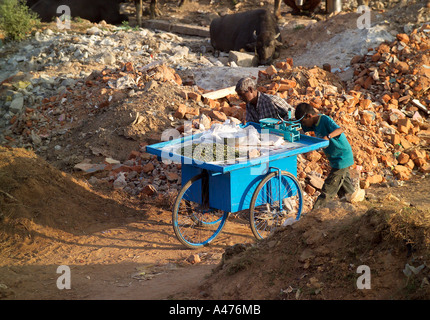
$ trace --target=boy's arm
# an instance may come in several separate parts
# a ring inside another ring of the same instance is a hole
[[[326,136],[324,137],[323,138],[323,139],[327,140],[331,140],[330,139],[335,137],[338,136],[343,133],[343,132],[342,128],[338,128],[336,129],[332,132]]]

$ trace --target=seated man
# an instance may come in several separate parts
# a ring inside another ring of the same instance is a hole
[[[246,102],[246,122],[250,122],[259,123],[260,120],[266,118],[277,118],[282,117],[283,119],[287,119],[289,110],[291,110],[291,117],[294,118],[294,109],[283,99],[277,96],[263,93],[256,90],[256,85],[253,79],[248,77],[249,78],[243,78],[239,80],[236,86],[236,91],[240,99]]]

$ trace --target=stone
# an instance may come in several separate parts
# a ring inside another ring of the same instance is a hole
[[[200,117],[200,121],[199,121],[202,126],[203,126],[203,130],[208,130],[211,126],[211,118],[208,116],[204,114],[203,113]]]
[[[411,176],[411,170],[405,166],[401,165],[398,165],[394,167],[393,172],[399,180],[409,180]]]
[[[410,39],[409,40],[409,36],[407,34],[401,33],[403,34],[397,34],[396,38],[398,38],[396,39],[406,44],[408,44]]]
[[[353,204],[356,203],[363,201],[365,199],[365,195],[366,193],[364,189],[358,188],[355,192],[351,194],[347,194],[346,196],[346,200],[351,203]]]
[[[420,167],[419,171],[425,173],[430,173],[430,164],[428,163]]]
[[[15,114],[18,114],[22,112],[24,105],[24,98],[21,96],[12,100],[12,101],[9,107],[9,111]]]
[[[368,176],[366,180],[371,184],[378,184],[382,182],[383,181],[383,177],[381,175],[377,174],[376,175],[370,176]]]
[[[114,189],[123,189],[127,184],[126,179],[125,181],[125,176],[123,172],[120,172],[115,180],[113,184]]]
[[[102,31],[102,30],[94,26],[86,30],[86,34],[91,35],[97,35],[103,32]]]
[[[180,119],[184,118],[185,114],[187,113],[188,107],[184,104],[179,104],[177,109],[174,115],[176,118]]]
[[[200,256],[197,254],[193,254],[191,255],[187,258],[187,262],[192,263],[190,264],[195,264],[201,262]]]
[[[399,61],[393,64],[394,69],[395,67],[398,71],[399,69],[399,72],[403,73],[407,73],[408,72],[410,68],[408,64],[408,63],[400,61]]]
[[[165,175],[168,181],[177,181],[179,179],[179,175],[175,172],[165,172]]]
[[[188,98],[197,102],[201,101],[201,95],[195,92],[188,92]]]
[[[409,155],[403,152],[401,152],[397,158],[399,164],[403,165],[407,163],[408,163],[409,159]]]
[[[273,65],[271,65],[265,69],[266,74],[270,76],[272,76],[278,73],[276,69]]]
[[[255,55],[243,52],[234,51],[230,51],[229,54],[229,59],[230,63],[232,61],[236,63],[239,67],[256,67],[258,64],[258,59]]]
[[[412,125],[409,119],[407,118],[403,119],[399,119],[397,123],[397,128],[399,132],[405,133],[407,134],[412,126]]]
[[[324,184],[324,179],[321,178],[315,174],[312,173],[308,175],[309,181],[310,184],[317,189],[321,190]]]
[[[104,64],[111,65],[115,64],[116,60],[116,58],[114,54],[109,52],[105,52],[102,56],[102,57]]]
[[[146,173],[149,173],[153,171],[155,167],[151,162],[148,162],[147,164],[143,166],[142,171]]]
[[[312,185],[308,184],[306,184],[305,188],[305,192],[309,195],[311,196],[315,194],[316,190]]]
[[[311,151],[306,154],[306,159],[310,161],[316,162],[321,159],[322,156],[321,155],[318,151]]]
[[[141,192],[141,195],[146,196],[151,196],[155,194],[156,192],[157,194],[157,190],[153,185],[149,184],[145,186]]]
[[[225,113],[220,111],[212,110],[210,114],[209,115],[213,120],[217,120],[223,122],[228,119]]]

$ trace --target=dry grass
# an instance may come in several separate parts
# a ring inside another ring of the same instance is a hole
[[[391,213],[388,218],[388,222],[390,235],[396,239],[400,239],[406,241],[407,244],[411,244],[425,250],[426,249],[430,249],[430,210],[423,210],[412,207],[405,207]]]

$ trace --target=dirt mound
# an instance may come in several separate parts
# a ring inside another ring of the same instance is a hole
[[[22,255],[33,249],[31,245],[37,236],[36,246],[40,247],[45,243],[49,243],[51,239],[59,237],[65,240],[74,236],[79,236],[103,230],[122,221],[128,216],[137,214],[136,208],[132,208],[133,204],[124,204],[120,196],[114,193],[106,194],[94,191],[89,184],[60,171],[30,151],[23,149],[11,149],[0,147],[0,206],[1,210],[0,223],[0,235],[2,251],[10,247],[13,251],[19,247]]]
[[[335,204],[330,208],[313,211],[294,224],[276,233],[271,237],[254,245],[237,245],[227,249],[220,264],[200,288],[199,297],[206,299],[259,299],[264,300],[293,299],[429,299],[430,289],[428,285],[429,270],[426,266],[430,253],[428,243],[424,236],[430,229],[429,219],[430,213],[428,209],[420,209],[404,206],[399,210],[399,202],[390,202],[390,195],[380,202],[381,208],[368,209],[364,207],[353,210],[344,205]],[[368,266],[370,271],[370,290],[357,288],[362,282],[359,278],[362,274],[358,266]]]

